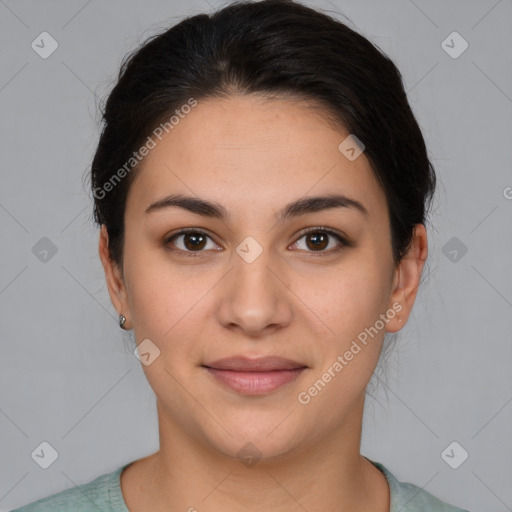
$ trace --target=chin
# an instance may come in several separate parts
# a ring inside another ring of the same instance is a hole
[[[297,424],[295,419],[294,423],[288,423],[288,419],[283,422],[289,412],[285,414],[272,414],[264,418],[256,410],[252,413],[242,414],[243,422],[239,414],[233,413],[233,421],[222,423],[223,428],[216,423],[210,424],[202,431],[203,442],[215,450],[230,458],[238,459],[243,462],[247,458],[256,460],[265,459],[281,458],[304,442],[291,427]]]

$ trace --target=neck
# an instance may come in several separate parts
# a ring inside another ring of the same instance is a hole
[[[142,461],[137,475],[122,487],[128,507],[135,512],[145,509],[173,511],[178,510],[193,512],[209,511],[250,512],[264,510],[279,512],[299,510],[318,512],[329,510],[341,512],[371,510],[377,512],[389,512],[389,488],[383,474],[360,454],[361,425],[364,402],[364,396],[347,420],[323,437],[279,456],[268,458],[264,457],[251,465],[223,454],[192,436],[178,425],[158,406],[160,450]]]

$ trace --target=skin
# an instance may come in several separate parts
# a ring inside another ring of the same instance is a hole
[[[348,134],[330,125],[318,105],[284,97],[272,99],[235,94],[227,99],[203,99],[146,156],[130,189],[125,210],[126,233],[123,270],[109,259],[107,230],[102,226],[99,247],[112,304],[127,317],[126,328],[133,329],[137,345],[149,338],[161,355],[143,369],[157,399],[160,442],[159,451],[130,465],[121,476],[122,493],[130,511],[299,511],[318,512],[328,510],[389,512],[389,490],[385,476],[359,453],[365,390],[379,358],[385,333],[398,331],[406,323],[414,303],[427,253],[427,235],[422,223],[415,226],[412,247],[397,267],[393,264],[387,203],[364,154],[351,162],[337,148]],[[308,366],[297,379],[263,396],[245,396],[220,385],[201,365],[222,358],[242,354],[249,357],[279,355]],[[371,326],[398,301],[403,309],[307,404],[301,404],[296,397],[311,386],[348,349],[358,333]],[[359,201],[368,209],[368,217],[351,208],[334,208],[306,214],[277,224],[275,215],[285,205],[304,196],[321,195],[339,193]],[[228,210],[229,218],[222,220],[171,207],[146,214],[146,207],[173,192],[218,202]],[[325,226],[353,240],[356,247],[344,247],[332,236],[318,249],[302,229]],[[198,253],[185,235],[165,244],[166,239],[183,227],[197,228],[209,234]],[[263,248],[260,256],[248,264],[235,249],[249,235]],[[248,468],[236,455],[250,441],[263,456],[256,464]]]

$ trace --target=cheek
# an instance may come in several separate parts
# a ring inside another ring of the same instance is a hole
[[[309,306],[329,328],[325,338],[316,340],[322,349],[317,364],[301,391],[300,407],[304,407],[313,418],[321,414],[326,425],[330,425],[334,428],[340,420],[340,414],[349,410],[360,400],[377,365],[381,352],[385,329],[380,317],[385,311],[388,290],[381,273],[371,265],[366,265],[360,258],[355,265],[342,268],[325,281],[322,291],[311,294]]]
[[[313,385],[312,393],[318,393],[319,400],[313,400],[320,408],[330,402],[337,405],[333,409],[331,419],[335,422],[337,411],[345,409],[363,393],[378,362],[386,329],[380,315],[385,314],[389,296],[389,290],[385,270],[380,266],[378,259],[369,255],[358,254],[336,268],[332,267],[324,278],[317,276],[317,287],[315,293],[309,293],[308,305],[328,327],[318,341],[323,349],[318,359],[319,365],[311,376],[309,385]]]
[[[177,321],[176,317],[180,314],[184,314],[183,310],[186,304],[183,296],[187,289],[183,287],[178,275],[172,275],[173,266],[165,264],[159,250],[154,250],[145,249],[141,244],[131,243],[127,238],[126,249],[125,271],[131,312],[136,333],[151,339],[160,340],[173,326]]]
[[[172,346],[173,352],[193,350],[193,340],[199,338],[199,332],[207,316],[208,299],[218,280],[218,275],[204,267],[200,268],[195,264],[177,263],[172,261],[165,251],[160,249],[139,247],[134,244],[125,263],[125,272],[129,286],[130,308],[133,320],[135,336],[138,343],[147,338],[151,339],[163,352]]]
[[[296,292],[329,328],[328,333],[329,338],[335,337],[342,344],[356,336],[360,332],[373,325],[378,319],[380,314],[385,312],[388,303],[390,291],[385,271],[374,258],[361,254],[353,257],[336,266],[331,267],[322,274],[318,272],[315,276],[297,283]],[[311,282],[315,282],[315,291],[311,291]]]

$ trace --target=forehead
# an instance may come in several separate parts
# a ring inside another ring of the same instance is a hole
[[[267,99],[252,95],[200,100],[159,140],[153,136],[156,144],[139,166],[129,192],[126,208],[140,215],[149,204],[171,193],[181,193],[210,199],[241,211],[251,209],[261,211],[267,206],[275,207],[307,195],[338,193],[360,200],[373,216],[381,217],[386,208],[385,197],[374,176],[364,153],[351,162],[338,148],[350,133],[329,123],[321,105],[290,98]]]

